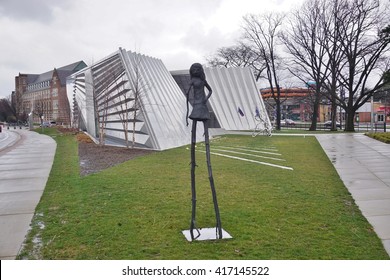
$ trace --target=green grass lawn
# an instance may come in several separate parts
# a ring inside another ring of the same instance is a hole
[[[76,139],[71,135],[56,135],[57,150],[52,170],[45,190],[37,209],[25,247],[18,258],[37,259],[385,259],[389,258],[371,226],[361,214],[327,157],[314,137],[275,137],[225,136],[212,141],[211,150],[221,147],[244,147],[256,149],[273,147],[280,153],[285,165],[295,170],[288,170],[212,155],[212,165],[219,203],[223,228],[234,237],[229,240],[187,242],[181,231],[189,228],[191,212],[190,169],[190,153],[187,146],[152,154],[126,162],[97,174],[80,178]],[[215,220],[204,152],[197,152],[197,188],[198,196],[197,223],[199,227],[215,227]],[[46,129],[47,134],[56,134],[54,130]]]

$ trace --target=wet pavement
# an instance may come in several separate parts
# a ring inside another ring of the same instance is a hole
[[[0,151],[4,150],[15,144],[16,142],[20,140],[21,137],[20,136],[14,129],[8,130],[4,128],[3,128],[1,133],[0,134]]]
[[[388,254],[390,255],[390,145],[370,138],[362,134],[328,134],[316,136],[319,142],[334,166],[348,190],[351,194],[362,213],[373,227],[378,236],[381,240]]]
[[[46,184],[52,165],[56,148],[56,143],[51,137],[33,132],[23,129],[18,129],[14,130],[10,129],[0,133],[0,259],[15,259],[30,227],[29,226]]]

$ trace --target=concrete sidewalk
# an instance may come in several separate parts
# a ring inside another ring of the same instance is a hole
[[[345,185],[351,194],[362,213],[373,227],[378,236],[382,241],[387,252],[390,256],[390,145],[370,138],[362,134],[328,134],[316,136],[322,147],[333,164]]]
[[[56,143],[51,137],[22,129],[10,130],[1,132],[0,143],[0,259],[14,259],[18,253],[28,231],[31,220],[44,189],[52,166],[56,148]]]
[[[0,152],[12,146],[20,140],[21,138],[20,134],[17,133],[16,130],[13,129],[9,130],[3,128],[2,132],[0,134]]]

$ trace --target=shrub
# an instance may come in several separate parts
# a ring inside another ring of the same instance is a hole
[[[385,143],[390,144],[390,132],[378,132],[374,133],[368,133],[364,134],[372,138]]]

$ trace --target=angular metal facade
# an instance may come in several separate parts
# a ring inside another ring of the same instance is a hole
[[[258,89],[257,88],[255,80],[250,68],[240,68],[205,68],[205,72],[208,82],[213,89],[213,93],[210,98],[211,105],[221,127],[227,130],[250,130],[257,126],[255,118],[255,114],[261,114],[263,120],[270,125],[270,121],[266,112],[264,104]]]
[[[104,132],[106,142],[114,144],[134,146],[157,150],[163,150],[189,144],[191,136],[191,124],[188,128],[185,123],[186,109],[186,100],[183,87],[188,89],[188,71],[178,71],[183,78],[180,83],[174,73],[170,73],[161,60],[122,49],[119,50],[89,67],[85,68],[69,77],[67,81],[67,89],[68,99],[73,101],[73,108],[72,121],[75,126],[85,130],[92,136],[97,137]],[[227,130],[249,130],[259,126],[254,117],[256,113],[262,115],[262,120],[270,122],[250,68],[205,68],[206,78],[214,91],[208,103],[214,119],[210,123]],[[197,130],[197,141],[203,141],[203,125],[199,122]]]
[[[125,131],[127,131],[129,145],[132,146],[133,136],[135,140],[135,146],[158,150],[163,150],[184,145],[190,143],[190,128],[185,126],[186,104],[185,97],[169,72],[161,60],[121,49],[118,51],[88,68],[76,73],[68,78],[68,92],[70,100],[75,100],[73,115],[79,117],[73,121],[78,122],[80,127],[84,127],[90,135],[98,137],[100,127],[104,122],[106,139],[120,145],[125,145]],[[202,135],[204,131],[199,130],[198,135]]]
[[[252,130],[257,126],[257,130],[263,130],[267,123],[270,128],[271,124],[267,112],[266,112],[263,100],[257,88],[255,80],[250,68],[246,67],[242,68],[205,68],[206,78],[212,89],[213,93],[209,100],[209,107],[212,112],[211,116],[215,116],[216,120],[211,120],[211,127],[220,127],[226,130]],[[177,82],[184,93],[188,92],[190,79],[188,70],[182,70],[171,72]],[[262,122],[256,121],[255,116],[259,116]]]

